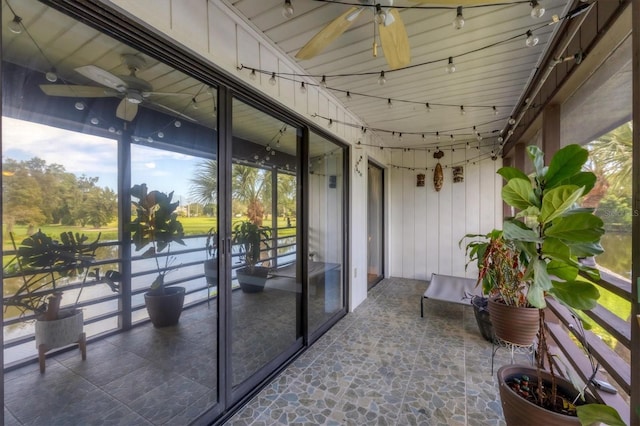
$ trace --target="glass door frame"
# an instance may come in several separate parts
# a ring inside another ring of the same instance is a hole
[[[385,177],[386,175],[384,167],[370,158],[368,160],[368,171],[372,167],[380,171],[381,182],[380,183],[380,227],[378,231],[380,235],[379,242],[379,247],[376,247],[380,256],[380,274],[375,279],[370,282],[369,279],[369,260],[367,260],[367,290],[369,290],[385,278],[385,261],[386,249],[385,244],[386,240],[385,235],[386,224],[385,205],[386,192],[385,191]],[[369,178],[367,180],[367,227],[369,227],[369,222],[371,218],[369,209],[370,207],[369,199],[370,195]],[[369,245],[367,240],[367,259],[369,259]]]

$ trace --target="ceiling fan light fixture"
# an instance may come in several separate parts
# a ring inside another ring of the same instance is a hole
[[[376,23],[383,26],[386,20],[386,15],[385,11],[383,11],[380,4],[376,4],[375,6],[376,10],[375,13],[375,17]]]
[[[294,9],[290,0],[285,0],[285,1],[282,8],[282,16],[287,19],[291,18],[294,14]]]
[[[458,30],[463,28],[465,23],[465,20],[462,13],[462,6],[458,6],[456,16],[452,22],[452,24],[453,28],[458,29]]]
[[[143,102],[143,97],[141,93],[135,90],[131,90],[127,93],[126,98],[129,103],[135,104],[139,104]]]
[[[447,73],[451,74],[455,72],[456,71],[456,67],[454,63],[453,62],[453,58],[451,57],[448,58],[448,63],[446,69]]]
[[[45,75],[45,77],[49,82],[54,83],[58,80],[57,72],[55,67],[52,67]]]
[[[14,14],[14,16],[12,20],[8,25],[9,30],[13,33],[16,34],[21,34],[22,32],[22,18],[17,15]]]
[[[384,71],[381,71],[378,80],[378,84],[380,85],[384,85],[386,83],[386,79]]]
[[[545,8],[540,5],[538,1],[539,0],[531,0],[530,4],[532,8],[531,13],[531,17],[537,19],[543,16],[545,12]]]
[[[537,45],[539,41],[539,38],[533,34],[531,30],[528,30],[526,34],[527,36],[525,43],[527,47],[533,47]]]

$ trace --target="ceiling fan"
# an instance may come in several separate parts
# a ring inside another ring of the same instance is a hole
[[[319,32],[296,53],[296,59],[309,59],[317,55],[350,27],[366,8],[374,11],[375,20],[378,25],[380,39],[384,55],[391,69],[396,69],[408,65],[410,61],[410,48],[406,29],[398,11],[387,7],[393,5],[393,0],[383,0],[384,6],[373,0],[359,0],[362,6],[353,6],[331,22]],[[376,46],[374,42],[374,55],[377,55]]]
[[[94,65],[88,65],[75,68],[76,72],[103,86],[104,87],[82,85],[60,84],[43,84],[39,86],[45,94],[52,96],[93,98],[104,97],[114,97],[123,98],[116,108],[116,117],[131,122],[137,114],[139,105],[152,96],[192,96],[187,93],[176,93],[154,92],[151,85],[146,81],[136,76],[136,72],[146,66],[146,62],[141,56],[132,54],[123,54],[122,61],[129,69],[129,75],[116,75],[112,73]],[[192,121],[193,119],[179,112],[160,104],[153,104]]]
[[[354,6],[335,19],[326,26],[301,48],[295,56],[299,59],[310,59],[317,55],[349,28],[365,9],[370,8],[374,11],[374,15],[378,28],[382,49],[390,69],[397,69],[409,65],[411,59],[409,42],[405,26],[397,9],[393,8],[393,0],[358,0],[363,6]],[[504,3],[513,0],[409,0],[415,3],[439,5],[444,6],[462,6],[495,3]],[[374,41],[374,55],[377,55],[377,46]]]

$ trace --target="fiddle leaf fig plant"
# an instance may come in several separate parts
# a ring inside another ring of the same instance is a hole
[[[141,257],[145,258],[154,258],[158,274],[150,287],[151,290],[162,294],[164,290],[164,280],[167,273],[176,268],[171,263],[176,259],[169,254],[172,242],[185,245],[183,239],[184,235],[183,226],[177,218],[177,208],[180,201],[172,202],[173,192],[167,194],[156,190],[148,191],[147,184],[135,184],[131,189],[132,205],[135,216],[130,224],[131,236],[136,252],[146,248]],[[160,263],[159,254],[166,249],[167,253],[164,257],[164,264]]]
[[[544,386],[537,386],[536,394],[541,406],[553,407],[557,394],[554,365],[546,343],[544,320],[545,296],[550,295],[573,311],[587,310],[596,307],[600,293],[594,284],[579,276],[581,271],[593,279],[599,279],[599,270],[580,262],[580,258],[595,256],[603,252],[600,239],[604,232],[603,221],[593,214],[593,209],[580,207],[579,202],[595,185],[596,175],[582,170],[588,159],[588,151],[578,145],[567,145],[555,153],[548,166],[544,166],[544,153],[536,146],[528,146],[527,153],[533,164],[534,172],[529,175],[514,167],[503,167],[497,171],[507,181],[502,190],[502,198],[509,205],[519,210],[515,217],[505,220],[503,227],[504,238],[515,242],[529,259],[524,279],[528,282],[527,299],[530,305],[539,308],[540,324],[537,352],[537,368],[539,377],[545,362],[549,366],[552,379],[550,391]],[[577,414],[583,425],[598,421],[613,425],[624,424],[614,407],[599,404],[585,404],[577,407]],[[581,393],[586,389],[574,383]]]

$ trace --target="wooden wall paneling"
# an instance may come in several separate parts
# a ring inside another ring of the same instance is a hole
[[[386,218],[389,232],[388,249],[388,255],[389,259],[388,272],[391,276],[396,276],[403,277],[402,262],[402,229],[403,207],[402,182],[402,169],[390,167],[386,170],[387,172],[388,186],[387,201],[390,206],[389,213]],[[391,153],[390,158],[390,164],[401,165],[402,159],[402,154],[399,150]]]
[[[464,151],[469,161],[465,168],[465,199],[466,203],[465,220],[465,234],[476,234],[480,233],[480,166],[476,159],[478,151],[473,149]],[[465,272],[465,276],[474,278],[477,277],[477,268],[470,264]],[[464,251],[464,247],[469,240],[468,239],[462,244]],[[467,260],[465,256],[465,264]]]
[[[494,162],[489,158],[485,158],[480,163],[480,185],[481,193],[479,206],[480,214],[480,233],[486,233],[490,231],[494,228],[495,222],[494,207],[495,209],[495,187],[494,183],[495,177],[495,171]]]
[[[413,151],[409,152],[416,158],[415,167],[413,174],[413,185],[415,189],[415,203],[414,207],[416,220],[415,227],[415,239],[414,243],[415,263],[415,278],[422,280],[428,279],[427,270],[427,266],[425,261],[428,255],[429,245],[426,239],[428,225],[426,212],[427,196],[428,189],[426,176],[427,152],[423,150],[421,151]],[[425,174],[425,187],[417,187],[417,174]]]
[[[428,154],[428,170],[426,173],[426,184],[427,204],[426,209],[427,231],[428,256],[426,260],[427,268],[427,276],[430,280],[431,274],[439,272],[439,259],[441,247],[439,247],[439,223],[440,219],[439,214],[439,193],[435,191],[433,183],[433,177],[436,160],[432,158],[432,154]]]
[[[448,275],[452,275],[452,254],[451,247],[453,244],[453,233],[452,228],[454,225],[452,218],[452,200],[453,186],[451,173],[452,155],[451,151],[445,151],[445,156],[440,160],[443,170],[444,179],[442,189],[438,192],[439,202],[439,220],[438,224],[439,236],[437,245],[440,252],[438,267],[438,273]]]
[[[260,43],[248,32],[240,26],[236,26],[236,52],[238,65],[242,64],[244,66],[254,68],[260,68]],[[258,87],[258,80],[252,81],[249,77],[251,73],[244,70],[237,72],[237,75],[244,79],[247,83]]]
[[[278,69],[278,65],[279,61],[277,57],[267,45],[261,44],[260,49],[260,69],[273,70]],[[278,85],[272,86],[269,82],[271,76],[268,74],[258,73],[258,77],[262,90],[268,95],[277,99],[279,96],[279,90]]]
[[[467,166],[465,163],[467,152],[472,150],[458,149],[450,155],[452,156],[451,166],[447,172],[451,182],[452,192],[451,202],[452,238],[451,250],[452,264],[452,275],[459,276],[464,276],[465,257],[464,252],[464,248],[460,248],[458,243],[465,233],[467,205],[465,186],[468,181],[466,176]],[[453,180],[453,166],[461,166],[465,175],[462,182],[455,183]]]
[[[200,0],[171,0],[171,25],[173,36],[179,41],[187,45],[192,49],[200,51],[208,51],[208,42],[207,38],[208,32],[208,26],[207,3]],[[155,1],[152,10],[156,8]]]
[[[415,276],[415,264],[418,260],[415,257],[414,251],[415,237],[415,223],[416,219],[415,204],[415,198],[416,190],[414,172],[407,169],[401,169],[402,173],[402,186],[403,202],[402,228],[401,232],[403,257],[402,262],[403,277],[412,278]],[[415,158],[413,152],[405,152],[399,150],[403,158],[402,166],[411,168],[415,167]]]
[[[227,18],[226,14],[213,2],[209,2],[208,13],[208,19],[209,23],[208,30],[209,40],[207,50],[211,56],[211,59],[217,64],[223,67],[228,68],[237,66],[236,59],[236,25],[232,20]],[[160,2],[154,2],[154,8],[157,8]]]

